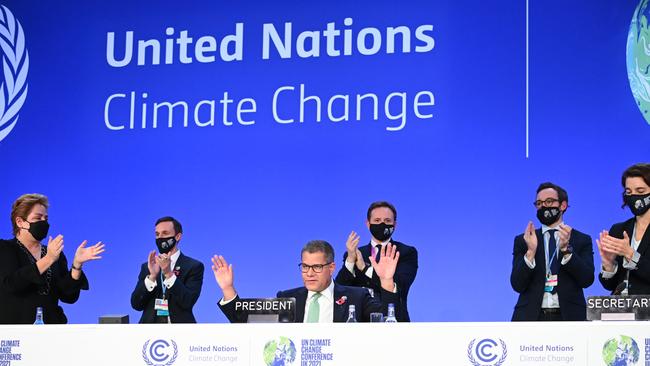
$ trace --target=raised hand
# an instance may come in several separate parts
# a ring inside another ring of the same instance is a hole
[[[397,252],[396,247],[390,243],[384,246],[383,246],[380,252],[380,258],[378,263],[373,256],[368,257],[375,272],[379,278],[383,289],[393,292],[394,286],[393,276],[394,276],[399,258],[399,252]]]
[[[46,257],[53,263],[57,261],[64,247],[63,242],[63,235],[58,235],[53,240],[50,236],[48,240]]]
[[[359,270],[363,270],[365,268],[366,264],[364,261],[363,256],[359,249],[357,247],[356,252],[356,260],[355,264],[356,266]]]
[[[596,240],[599,251],[601,258],[602,266],[607,272],[612,272],[614,268],[614,263],[616,256],[616,254],[605,251],[602,242],[604,238],[608,236],[608,231],[602,231],[599,235],[599,239]]]
[[[150,273],[149,278],[151,281],[155,282],[160,272],[160,267],[157,262],[156,259],[156,251],[151,251],[148,256],[148,261],[147,261],[149,273]]]
[[[223,300],[228,301],[236,296],[236,292],[234,288],[234,278],[232,264],[228,264],[223,256],[214,255],[211,259],[212,263],[213,263],[212,268],[216,281],[223,293]]]
[[[105,246],[101,241],[90,247],[86,247],[87,241],[88,240],[84,240],[78,247],[76,251],[74,256],[73,265],[78,268],[84,263],[93,260],[101,259],[103,257],[98,256],[105,251]]]
[[[347,256],[346,261],[350,263],[356,263],[358,259],[357,254],[357,250],[360,238],[356,232],[352,231],[349,235],[346,242]]]
[[[631,260],[634,253],[634,249],[630,245],[630,239],[627,234],[627,232],[624,232],[624,238],[622,239],[616,238],[609,235],[608,232],[604,231],[605,235],[601,235],[600,240],[600,246],[602,246],[603,250],[611,255],[620,256],[624,256],[628,261]]]
[[[537,248],[538,241],[537,238],[534,225],[530,220],[524,232],[523,238],[527,246],[526,258],[527,257],[529,261],[535,260],[534,259]]]
[[[560,251],[566,251],[566,249],[570,240],[572,229],[569,225],[564,224],[560,224],[559,227],[558,234],[559,232],[559,247]]]
[[[170,255],[166,254],[161,254],[156,257],[156,263],[159,267],[162,272],[165,276],[167,278],[171,277],[172,273],[171,268],[171,259]]]

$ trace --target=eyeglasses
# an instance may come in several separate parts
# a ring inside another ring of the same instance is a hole
[[[557,199],[551,198],[547,198],[547,199],[543,201],[539,200],[534,201],[533,203],[535,207],[543,207],[541,206],[547,207],[551,207],[554,203],[559,202],[561,202]]]
[[[311,269],[316,273],[320,273],[322,272],[324,267],[329,265],[333,262],[327,262],[329,263],[322,264],[318,264],[310,265],[303,263],[299,263],[298,265],[302,272],[304,273],[308,273],[310,268]]]

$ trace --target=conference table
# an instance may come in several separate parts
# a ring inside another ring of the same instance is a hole
[[[8,325],[0,326],[0,366],[29,365],[131,365],[163,366],[182,365],[206,366],[211,365],[294,365],[298,366],[321,365],[471,365],[475,366],[528,365],[647,365],[650,358],[650,328],[645,321],[597,322],[515,323],[456,323],[452,322],[436,323],[240,324],[164,324]]]

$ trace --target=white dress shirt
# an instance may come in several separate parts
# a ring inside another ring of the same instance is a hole
[[[333,323],[333,315],[334,293],[334,281],[332,280],[327,288],[320,292],[321,296],[317,299],[319,306],[319,323]],[[309,309],[311,305],[312,298],[316,292],[312,291],[308,291],[307,299],[305,305],[303,322],[307,322],[307,318],[309,313]]]

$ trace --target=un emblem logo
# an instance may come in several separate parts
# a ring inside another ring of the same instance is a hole
[[[505,342],[499,338],[498,343],[494,340],[487,338],[478,340],[474,339],[470,342],[467,351],[468,358],[472,365],[477,366],[500,366],[505,362],[507,355],[507,348]]]
[[[9,134],[16,124],[18,120],[18,113],[23,105],[27,95],[27,91],[28,87],[26,82],[29,64],[28,52],[25,47],[25,39],[22,27],[8,8],[4,6],[0,6],[0,47],[2,54],[2,69],[4,80],[0,85],[0,142]]]
[[[147,340],[143,346],[142,351],[142,356],[145,363],[149,366],[170,366],[175,362],[178,356],[178,348],[176,343],[171,339],[171,343],[163,339],[158,339],[153,341]]]

